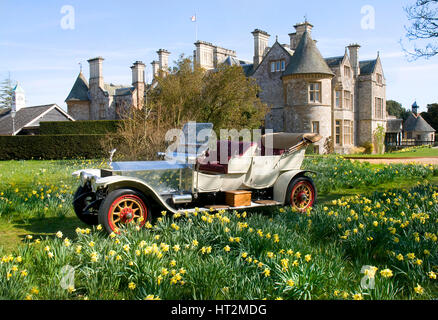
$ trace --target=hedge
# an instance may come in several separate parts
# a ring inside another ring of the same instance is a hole
[[[94,159],[108,156],[102,146],[101,142],[105,139],[106,135],[94,134],[96,135],[46,135],[24,136],[0,136],[0,160],[19,160],[42,159],[46,160],[59,159],[75,159],[79,158]]]
[[[123,120],[92,120],[88,121],[61,121],[41,122],[39,132],[40,135],[75,135],[80,134],[84,135],[91,134],[101,134],[114,133],[117,131],[119,123]]]

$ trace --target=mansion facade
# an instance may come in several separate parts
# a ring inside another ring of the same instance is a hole
[[[294,25],[295,31],[289,34],[290,41],[287,45],[279,43],[277,39],[270,47],[269,42],[270,36],[267,32],[257,29],[252,32],[254,43],[254,53],[253,62],[239,59],[235,51],[219,47],[204,41],[196,41],[193,57],[194,63],[207,70],[215,69],[219,64],[240,65],[247,77],[253,77],[260,87],[259,98],[269,106],[270,110],[265,120],[265,129],[272,129],[276,132],[290,132],[294,133],[309,132],[318,133],[324,137],[316,146],[316,152],[323,153],[329,144],[335,153],[348,154],[352,148],[373,141],[373,134],[379,125],[386,129],[387,122],[386,103],[386,83],[381,60],[379,54],[372,60],[360,60],[360,44],[350,44],[340,56],[324,58],[312,37],[313,26],[307,22]],[[132,67],[132,86],[119,86],[104,83],[102,72],[102,58],[89,59],[90,69],[90,78],[88,83],[81,71],[66,101],[69,115],[78,120],[116,119],[122,110],[141,107],[144,101],[146,85],[144,75],[145,65],[138,60]],[[168,70],[169,51],[160,48],[158,52],[159,61],[153,61],[152,66],[154,77],[161,71]]]
[[[272,129],[276,132],[316,132],[325,137],[316,146],[317,153],[323,153],[328,141],[336,153],[349,153],[352,148],[373,141],[373,133],[380,124],[386,129],[387,116],[386,109],[386,83],[379,53],[373,60],[359,60],[360,45],[352,44],[345,48],[344,54],[334,57],[323,58],[311,34],[313,27],[309,22],[294,25],[295,32],[289,34],[290,44],[280,44],[277,39],[273,45],[269,46],[270,35],[264,31],[257,29],[252,32],[254,43],[254,59],[250,62],[238,59],[234,51],[227,50],[202,41],[195,43],[194,61],[204,69],[215,69],[218,63],[226,63],[232,65],[241,65],[246,76],[255,78],[261,89],[260,99],[270,107],[270,111],[265,120],[265,128]]]

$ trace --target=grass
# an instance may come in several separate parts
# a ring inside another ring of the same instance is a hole
[[[411,158],[434,157],[438,157],[438,148],[423,147],[419,148],[410,148],[406,151],[400,152],[393,152],[387,153],[380,155],[370,155],[362,154],[348,155],[348,158],[387,158],[391,159],[398,158]]]
[[[243,212],[227,212],[173,216],[166,215],[154,220],[146,229],[136,230],[134,225],[130,231],[110,238],[101,231],[88,229],[75,217],[70,204],[77,181],[70,176],[71,172],[80,168],[100,166],[100,162],[78,161],[54,161],[0,162],[0,258],[0,299],[141,299],[146,298],[183,299],[430,299],[438,297],[437,281],[431,278],[438,270],[437,224],[438,220],[438,174],[435,167],[414,165],[370,165],[331,157],[306,159],[304,167],[321,172],[315,179],[319,194],[318,206],[306,214],[299,214],[287,208],[280,208]],[[374,289],[365,289],[359,284],[365,275],[361,273],[362,266],[377,266]],[[67,264],[75,269],[74,283],[60,288],[61,270]],[[388,268],[393,276],[379,272]]]

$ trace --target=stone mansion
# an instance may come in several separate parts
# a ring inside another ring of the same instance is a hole
[[[257,29],[252,32],[254,43],[254,57],[252,62],[238,59],[235,51],[219,47],[204,41],[196,41],[193,58],[195,63],[207,70],[215,69],[219,64],[240,65],[246,76],[255,78],[261,89],[259,96],[271,109],[265,120],[265,128],[280,132],[316,132],[324,137],[316,147],[318,154],[323,152],[326,141],[331,140],[335,153],[348,153],[354,147],[373,141],[373,132],[380,124],[386,129],[387,118],[386,109],[386,84],[382,65],[379,54],[372,60],[361,61],[359,57],[360,45],[352,44],[345,48],[345,52],[340,56],[323,58],[311,35],[313,27],[308,21],[294,26],[295,32],[289,34],[290,44],[280,44],[277,40],[269,47],[270,35],[264,31]],[[143,62],[136,62],[132,67],[132,86],[126,87],[103,83],[102,58],[90,59],[90,80],[88,84],[84,76],[80,73],[67,100],[68,113],[78,120],[97,119],[113,119],[117,117],[117,111],[127,107],[136,107],[142,105],[145,93],[144,66]],[[160,60],[151,62],[154,75],[168,68],[168,51],[161,49],[157,52]]]

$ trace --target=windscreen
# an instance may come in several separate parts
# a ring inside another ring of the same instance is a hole
[[[209,123],[204,123],[190,122],[185,124],[183,128],[180,132],[177,142],[172,148],[170,148],[166,154],[166,158],[170,161],[185,162],[185,163],[190,162],[190,158],[195,159],[201,156],[208,149],[209,145],[210,138],[213,132],[213,124]]]

